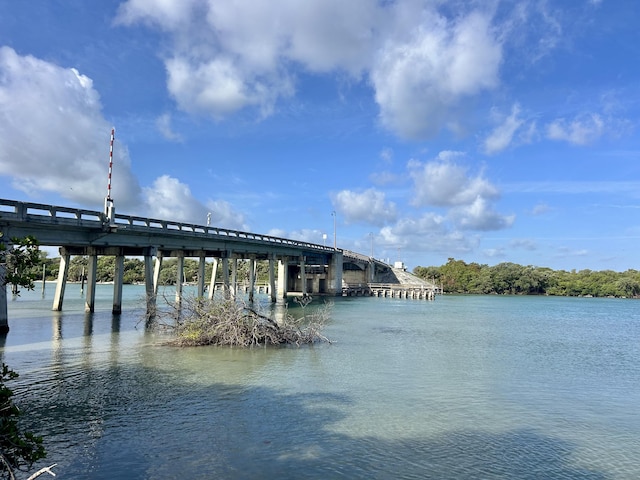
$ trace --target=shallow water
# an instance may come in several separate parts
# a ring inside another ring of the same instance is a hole
[[[443,296],[434,302],[375,298],[336,298],[326,334],[334,343],[297,348],[239,349],[205,347],[182,349],[163,346],[160,338],[144,331],[140,324],[143,288],[125,286],[124,314],[111,316],[111,286],[98,286],[97,313],[84,314],[82,296],[70,285],[63,312],[51,312],[52,286],[43,300],[39,290],[28,292],[9,306],[11,329],[0,355],[21,377],[12,384],[31,429],[44,436],[49,456],[41,465],[57,462],[57,478],[89,479],[222,478],[272,478],[623,479],[640,478],[640,303],[632,300],[537,297]]]

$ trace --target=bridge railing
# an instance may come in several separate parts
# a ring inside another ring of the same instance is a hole
[[[161,232],[170,234],[183,233],[212,236],[224,237],[297,247],[307,248],[329,252],[333,252],[335,248],[309,242],[289,239],[254,233],[208,226],[121,214],[116,213],[109,226],[143,232]],[[102,212],[36,203],[15,201],[15,200],[0,199],[0,219],[4,218],[22,222],[35,221],[46,223],[72,225],[87,227],[101,228],[106,225],[106,219]]]

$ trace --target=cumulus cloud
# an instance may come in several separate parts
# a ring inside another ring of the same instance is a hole
[[[363,78],[373,86],[382,124],[406,138],[424,138],[436,133],[446,125],[458,123],[453,111],[460,106],[461,100],[497,86],[499,69],[502,62],[502,43],[490,13],[479,10],[460,11],[449,17],[437,10],[437,5],[422,5],[415,2],[372,2],[368,0],[308,0],[304,2],[281,0],[241,0],[230,2],[211,0],[191,0],[183,2],[168,2],[164,0],[128,0],[119,7],[116,22],[125,25],[145,24],[166,33],[169,45],[164,54],[168,89],[180,108],[187,112],[208,115],[220,120],[244,108],[256,108],[263,117],[272,113],[278,100],[295,94],[295,76],[300,72],[320,73],[341,72],[356,80]]]
[[[447,159],[452,156],[442,154],[435,161],[424,163],[413,161],[409,163],[409,172],[414,184],[414,193],[413,204],[417,206],[461,206],[470,205],[478,198],[493,199],[498,197],[499,193],[496,187],[480,175],[473,177],[468,174],[468,168],[457,164]]]
[[[426,212],[417,218],[402,218],[394,224],[382,228],[376,238],[376,247],[389,250],[398,249],[417,252],[445,252],[449,254],[470,252],[479,245],[479,238],[474,235],[465,234],[458,230],[449,227],[446,217],[432,212]]]
[[[163,0],[130,0],[120,6],[116,22],[128,25],[140,22],[159,28],[169,34],[172,45],[170,53],[165,58],[168,89],[181,109],[191,113],[204,114],[220,119],[247,107],[257,107],[263,116],[270,115],[278,98],[291,96],[294,92],[294,80],[288,68],[292,62],[312,72],[325,72],[338,69],[357,75],[367,63],[378,12],[367,0],[356,0],[345,3],[340,0],[330,0],[303,2],[274,2],[270,0],[248,0],[233,2],[220,2],[211,0],[180,2],[167,2]]]
[[[454,208],[450,211],[450,218],[456,223],[459,228],[466,230],[488,231],[504,229],[512,225],[515,220],[515,215],[503,215],[495,211],[487,200],[487,199],[478,196],[472,203]]]
[[[596,114],[587,114],[574,118],[573,120],[559,119],[555,120],[547,126],[547,137],[553,140],[566,141],[575,145],[583,146],[592,143],[598,139],[604,134],[606,126],[604,121],[600,115]]]
[[[99,94],[93,87],[92,80],[74,69],[63,68],[31,56],[21,56],[9,47],[1,47],[0,52],[0,151],[0,175],[11,176],[14,186],[35,197],[48,193],[55,193],[66,199],[88,207],[101,210],[106,195],[109,163],[109,147],[111,127],[103,117]],[[116,131],[113,154],[112,194],[117,211],[194,223],[206,223],[206,215],[210,210],[217,225],[232,228],[245,228],[243,217],[226,202],[213,200],[206,206],[195,199],[186,185],[168,176],[158,177],[150,187],[141,188],[132,172],[127,146],[118,140]],[[158,128],[169,128],[169,118],[161,117],[158,121]]]
[[[371,81],[375,89],[375,98],[380,107],[382,123],[392,131],[409,138],[424,138],[437,134],[443,126],[455,121],[451,111],[464,98],[498,85],[498,73],[502,58],[501,45],[492,30],[490,16],[480,12],[473,12],[452,21],[432,12],[424,12],[419,24],[408,25],[411,33],[409,38],[390,38],[378,52],[371,70]]]
[[[504,229],[512,225],[515,219],[513,215],[509,216],[498,213],[493,206],[493,202],[499,198],[499,190],[480,174],[474,176],[469,174],[468,168],[458,164],[455,160],[464,157],[460,152],[441,152],[434,161],[424,163],[413,160],[408,165],[410,175],[414,183],[413,206],[420,207],[434,206],[447,209],[447,218],[454,225],[456,229],[484,231]]]
[[[236,212],[228,202],[220,200],[210,201],[205,205],[193,196],[189,186],[168,175],[162,175],[155,180],[151,186],[143,188],[146,204],[145,209],[148,215],[154,218],[165,219],[195,224],[206,225],[209,218],[211,225],[238,230],[247,230],[243,216]]]
[[[344,217],[346,223],[355,223],[362,222],[374,225],[381,226],[396,219],[397,214],[396,205],[392,202],[387,201],[384,193],[373,189],[369,189],[363,192],[356,192],[345,190],[339,192],[333,196],[333,202],[334,206]]]
[[[109,160],[109,146],[111,127],[103,117],[99,94],[93,87],[91,79],[72,68],[63,68],[31,56],[21,56],[9,47],[0,47],[0,160],[0,174],[12,176],[14,187],[35,196],[48,192],[54,192],[71,201],[100,208],[106,195]],[[139,202],[140,188],[131,171],[128,152],[125,146],[117,140],[117,131],[113,156],[112,195],[119,206],[132,207]]]

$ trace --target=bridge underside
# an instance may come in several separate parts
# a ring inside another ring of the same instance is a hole
[[[269,294],[272,302],[284,301],[291,295],[315,294],[330,295],[342,295],[342,288],[340,252],[335,252],[331,255],[294,256],[230,251],[195,249],[170,250],[154,247],[68,246],[60,248],[60,268],[53,305],[54,310],[61,311],[71,256],[85,256],[89,259],[86,277],[87,283],[86,311],[94,311],[97,258],[104,255],[115,257],[113,313],[120,313],[122,306],[123,266],[125,257],[143,257],[145,265],[145,282],[148,314],[153,315],[159,285],[160,271],[164,258],[178,258],[175,282],[176,294],[175,302],[180,303],[183,296],[184,274],[184,259],[189,258],[198,258],[197,296],[207,296],[212,299],[216,291],[222,290],[225,296],[234,296],[243,290],[248,293],[249,301],[253,301],[256,290],[256,261],[268,261],[269,284],[258,289]],[[239,261],[249,261],[249,278],[240,283],[237,277]],[[207,282],[205,276],[205,266],[209,259],[213,265],[211,275]],[[222,280],[217,282],[219,275]]]

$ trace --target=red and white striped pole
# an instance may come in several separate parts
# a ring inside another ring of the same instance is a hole
[[[107,195],[105,199],[105,208],[104,212],[105,216],[110,223],[113,221],[114,213],[113,199],[111,197],[111,185],[113,165],[113,149],[115,134],[115,128],[112,128],[110,141],[109,160],[108,180],[107,191]]]
[[[113,159],[113,148],[115,133],[115,128],[112,128],[111,133],[110,143],[109,160],[108,182],[107,193],[107,201],[111,201],[111,181],[112,177]]]

